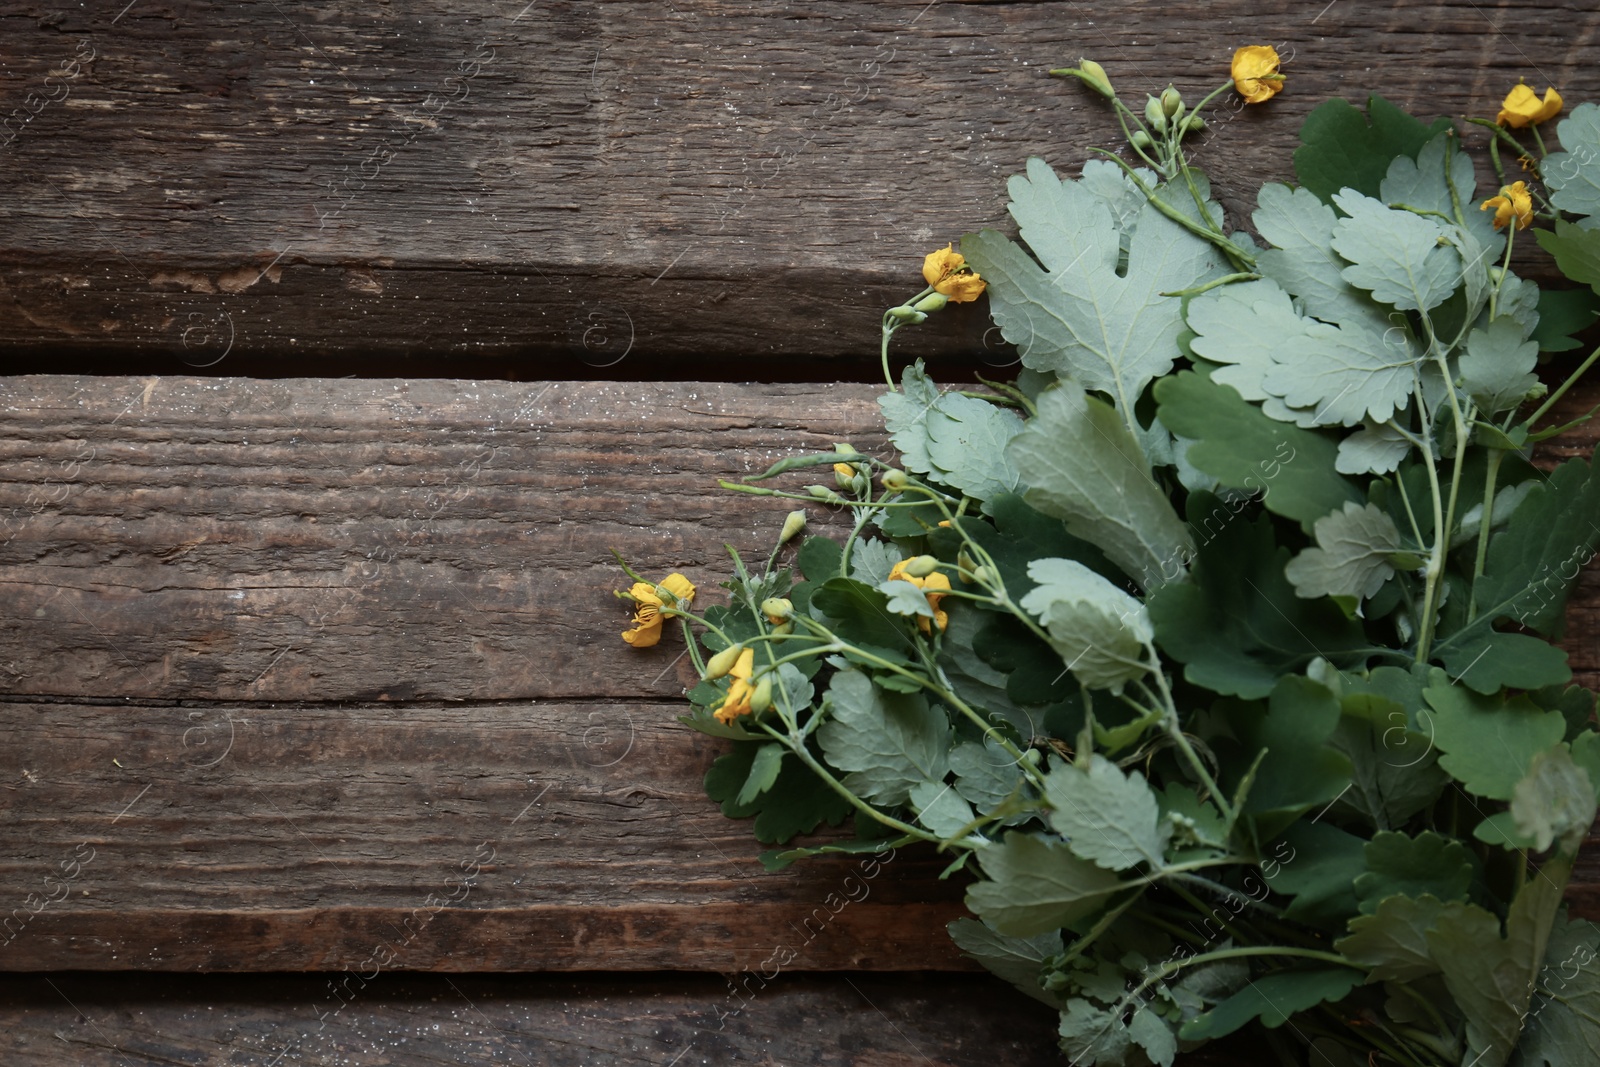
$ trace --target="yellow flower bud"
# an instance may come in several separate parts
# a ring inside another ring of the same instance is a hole
[[[897,469],[891,469],[884,471],[880,478],[881,483],[886,490],[898,492],[904,490],[909,482],[908,476],[904,471]]]
[[[707,662],[704,676],[705,680],[715,680],[726,676],[733,667],[744,649],[743,645],[733,645],[716,654]]]
[[[807,520],[806,513],[802,510],[794,510],[787,515],[780,534],[779,545],[785,544],[804,530]]]
[[[773,692],[773,676],[770,672],[763,675],[756,684],[754,692],[750,699],[750,707],[753,712],[760,713],[769,710],[773,704],[772,696]]]
[[[769,622],[775,625],[792,618],[794,610],[792,602],[786,598],[778,598],[774,597],[764,600],[758,608]]]
[[[914,577],[923,578],[937,570],[939,562],[936,558],[930,555],[920,555],[905,562],[904,571]]]

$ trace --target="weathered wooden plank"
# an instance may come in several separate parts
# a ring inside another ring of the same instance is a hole
[[[550,1067],[634,1067],[715,1063],[809,1064],[818,1067],[991,1067],[1060,1067],[1055,1014],[986,975],[811,976],[783,973],[752,991],[730,990],[728,978],[694,975],[511,977],[382,974],[365,989],[339,989],[326,976],[146,976],[133,986],[126,978],[75,974],[0,978],[0,1060],[29,1067],[119,1067],[202,1063],[278,1067],[338,1064],[353,1067],[438,1067],[442,1064],[514,1064]],[[1250,1062],[1211,1055],[1182,1062],[1195,1065]]]
[[[694,679],[676,638],[643,653],[620,645],[627,612],[610,594],[620,583],[612,548],[650,574],[680,569],[702,584],[704,602],[721,596],[725,542],[763,556],[790,501],[734,497],[715,482],[764,468],[778,457],[852,439],[865,448],[884,448],[874,386],[746,386],[700,383],[637,383],[29,378],[0,379],[0,693],[37,696],[276,701],[453,699],[492,700],[677,697]],[[1600,572],[1590,568],[1571,612],[1567,646],[1581,678],[1594,685],[1600,665]],[[1552,445],[1551,455],[1591,450],[1594,430],[1586,427]],[[1568,399],[1562,410],[1579,414],[1600,399],[1594,386]]]
[[[1234,47],[1265,39],[1290,54],[1288,91],[1267,107],[1220,114],[1199,158],[1242,157],[1218,189],[1235,218],[1261,178],[1287,178],[1300,120],[1325,97],[1381,92],[1415,110],[1490,117],[1517,78],[1555,82],[1574,102],[1600,91],[1599,11],[1580,0],[1426,1],[1397,5],[1380,0],[1274,5],[1227,0],[1186,8],[1152,0],[965,2],[914,0],[561,2],[413,0],[403,4],[145,1],[48,10],[16,1],[0,3],[7,60],[0,82],[0,162],[8,193],[0,209],[0,341],[15,369],[61,369],[65,358],[128,371],[214,365],[231,374],[324,373],[333,354],[342,374],[406,356],[449,354],[483,374],[585,375],[623,362],[635,378],[693,365],[697,376],[730,375],[759,355],[766,373],[795,374],[795,363],[872,357],[879,311],[917,288],[916,256],[969,230],[1004,224],[1004,179],[1033,154],[1075,169],[1093,144],[1115,143],[1102,104],[1043,72],[1091,53],[1127,88],[1157,91],[1171,77],[1193,98],[1222,82]],[[934,354],[978,352],[988,323],[971,310],[946,313],[926,342]]]
[[[701,777],[725,745],[676,724],[677,706],[652,704],[343,705],[125,706],[0,702],[0,735],[7,739],[0,799],[0,969],[369,970],[372,965],[446,971],[654,970],[829,969],[968,969],[938,929],[962,912],[962,882],[936,880],[948,858],[917,850],[808,864],[775,875],[763,871],[748,823],[730,821],[703,795]]]

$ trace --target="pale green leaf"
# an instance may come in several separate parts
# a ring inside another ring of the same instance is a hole
[[[1505,235],[1493,228],[1493,214],[1480,211],[1475,197],[1476,179],[1473,158],[1459,148],[1460,140],[1453,129],[1436,135],[1412,158],[1406,155],[1395,157],[1380,187],[1380,198],[1384,203],[1434,211],[1453,218],[1458,204],[1462,210],[1468,229],[1490,256],[1498,257],[1504,248]]]
[[[1275,1028],[1284,1024],[1295,1014],[1324,1002],[1340,1000],[1361,981],[1360,973],[1352,968],[1315,968],[1277,971],[1253,978],[1248,986],[1208,1012],[1185,1024],[1178,1033],[1183,1040],[1208,1040],[1230,1034],[1258,1017],[1264,1027]]]
[[[1029,562],[1028,575],[1038,585],[1019,601],[1022,609],[1037,617],[1050,635],[1051,643],[1069,670],[1088,688],[1121,691],[1125,684],[1149,673],[1146,647],[1154,638],[1145,605],[1075,559],[1046,558]]]
[[[1159,868],[1172,827],[1163,822],[1157,799],[1144,778],[1135,771],[1125,775],[1114,763],[1095,753],[1086,771],[1072,762],[1055,767],[1045,780],[1045,795],[1053,809],[1049,818],[1052,827],[1065,836],[1072,853],[1115,872],[1145,863]]]
[[[1350,265],[1341,274],[1351,284],[1372,293],[1377,301],[1402,309],[1429,311],[1445,301],[1460,287],[1463,277],[1463,260],[1452,239],[1456,237],[1455,227],[1408,211],[1392,209],[1380,201],[1346,189],[1332,198],[1347,217],[1336,223],[1331,245]]]
[[[1073,854],[1065,843],[1048,841],[1038,836],[1012,831],[1000,842],[977,852],[986,880],[971,885],[966,897],[968,908],[999,932],[1010,936],[1029,937],[1057,929],[1097,912],[1122,885],[1115,874]]]
[[[1546,184],[1553,194],[1552,201],[1557,208],[1574,214],[1591,216],[1600,214],[1600,108],[1592,103],[1582,103],[1557,125],[1557,133],[1563,150],[1548,154],[1541,167]]]
[[[914,810],[918,813],[917,822],[930,832],[944,839],[954,838],[974,821],[974,814],[970,806],[951,785],[926,780],[913,787],[910,792],[910,802]]]
[[[1411,451],[1413,444],[1391,423],[1377,423],[1367,420],[1362,428],[1339,442],[1335,469],[1342,474],[1386,474],[1394,471]]]
[[[1461,384],[1486,417],[1517,407],[1540,383],[1533,371],[1537,363],[1538,347],[1536,342],[1525,340],[1524,328],[1512,318],[1502,316],[1491,321],[1486,328],[1475,328],[1467,336],[1466,351],[1458,360]]]
[[[834,675],[826,694],[831,716],[818,730],[819,742],[830,764],[847,773],[842,784],[863,799],[889,805],[906,803],[912,788],[924,782],[942,782],[948,770],[949,719],[940,711],[930,707],[920,695],[885,692],[875,686],[866,674],[848,669]]]
[[[928,380],[919,361],[904,371],[901,391],[884,395],[879,402],[894,444],[901,452],[905,469],[932,477],[976,499],[985,500],[1021,489],[1016,470],[1007,458],[1005,445],[1021,430],[1023,422],[1015,413],[979,399],[956,392],[942,394]]]
[[[1302,425],[1356,425],[1367,419],[1382,423],[1406,407],[1413,387],[1413,368],[1421,356],[1408,332],[1397,325],[1385,331],[1364,323],[1337,326],[1303,317],[1295,311],[1288,295],[1271,280],[1264,279],[1216,288],[1192,300],[1187,321],[1197,335],[1190,345],[1201,358],[1227,365],[1213,373],[1213,379],[1232,386],[1247,400],[1263,401],[1267,415]]]
[[[1258,193],[1258,207],[1251,217],[1262,237],[1276,247],[1263,250],[1258,257],[1258,271],[1299,300],[1305,315],[1334,325],[1366,325],[1383,322],[1383,312],[1367,294],[1348,283],[1341,273],[1348,264],[1332,250],[1332,235],[1339,216],[1310,191],[1273,183],[1264,185]]]
[[[1086,999],[1073,999],[1061,1014],[1058,1030],[1061,1050],[1076,1067],[1124,1067],[1128,1062],[1132,1038],[1122,1018]]]
[[[1069,532],[1099,547],[1113,563],[1147,590],[1180,573],[1194,546],[1189,531],[1172,507],[1165,491],[1153,481],[1138,446],[1121,419],[1104,403],[1087,395],[1078,383],[1065,381],[1039,395],[1036,415],[1010,445],[1009,452],[1023,481],[1031,487],[1023,496],[1027,503],[1042,513],[1065,521]]]
[[[989,814],[1014,793],[1023,773],[1014,760],[994,739],[986,737],[982,744],[969,741],[956,746],[950,753],[950,769],[956,775],[955,790],[984,814]]]
[[[923,590],[909,581],[897,579],[884,582],[876,588],[887,596],[886,608],[896,614],[907,616],[922,616],[930,619],[936,617]]]
[[[1064,946],[1060,930],[1052,930],[1030,938],[1008,937],[971,918],[960,918],[949,923],[946,928],[952,940],[964,954],[980,963],[992,973],[1010,983],[1023,993],[1054,1008],[1059,1008],[1059,1000],[1041,986],[1039,978],[1047,960],[1062,952]]]
[[[1371,598],[1395,572],[1387,558],[1401,548],[1403,540],[1396,525],[1386,512],[1369,503],[1362,505],[1347,501],[1341,510],[1326,515],[1314,524],[1315,547],[1305,549],[1286,566],[1285,573],[1301,598],[1312,599],[1326,595]]]
[[[850,556],[850,577],[867,585],[878,586],[886,581],[895,563],[899,562],[905,555],[896,545],[888,541],[861,538],[856,541]]]
[[[991,311],[1005,338],[1017,346],[1025,366],[1074,378],[1085,388],[1108,393],[1123,410],[1131,410],[1147,383],[1172,369],[1181,327],[1181,302],[1160,293],[1191,288],[1226,272],[1220,251],[1145,204],[1139,207],[1128,238],[1125,269],[1119,273],[1126,227],[1120,228],[1108,201],[1076,181],[1062,181],[1043,160],[1031,159],[1025,173],[1009,180],[1010,211],[1032,255],[997,232],[987,231],[963,240],[962,251],[973,268],[990,282]],[[1190,197],[1166,196],[1180,212],[1195,213]]]
[[[1575,763],[1565,744],[1560,744],[1535,755],[1525,775],[1514,788],[1509,808],[1519,834],[1532,840],[1535,851],[1545,852],[1559,839],[1563,853],[1574,853],[1594,821],[1597,808],[1594,786],[1586,770]]]

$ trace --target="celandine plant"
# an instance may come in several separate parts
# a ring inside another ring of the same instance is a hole
[[[1230,81],[1191,112],[1172,87],[1134,110],[1093,62],[1066,71],[1111,103],[1137,165],[1108,154],[1067,179],[1036,159],[1008,187],[1021,242],[986,231],[926,258],[928,290],[883,318],[885,374],[891,334],[987,287],[993,316],[1027,369],[992,392],[939,391],[917,363],[880,402],[899,459],[894,465],[851,449],[783,461],[752,483],[804,467],[832,467],[833,483],[792,493],[750,483],[726,488],[841,507],[854,520],[846,538],[805,538],[793,555],[800,577],[774,563],[805,522],[796,512],[758,573],[734,555],[731,605],[691,614],[693,587],[680,576],[634,584],[636,646],[656,642],[664,618],[682,618],[702,677],[685,723],[733,744],[706,777],[709,795],[771,844],[853,817],[859,840],[767,853],[774,870],[804,856],[930,842],[968,879],[971,912],[949,930],[962,950],[1060,1013],[1060,1047],[1077,1065],[1171,1064],[1179,1052],[1251,1025],[1286,1063],[1484,1067],[1600,1063],[1600,936],[1563,915],[1562,894],[1596,805],[1600,752],[1592,693],[1572,686],[1565,654],[1553,645],[1575,575],[1600,542],[1600,478],[1592,461],[1530,462],[1557,402],[1600,351],[1548,392],[1536,373],[1600,308],[1593,290],[1543,291],[1509,269],[1518,234],[1529,226],[1569,278],[1600,285],[1600,107],[1581,105],[1557,127],[1561,151],[1547,151],[1541,129],[1563,105],[1519,85],[1494,124],[1496,183],[1484,191],[1450,121],[1423,123],[1374,96],[1365,112],[1333,100],[1311,113],[1294,160],[1299,184],[1262,187],[1249,231],[1231,229],[1185,150],[1206,106],[1229,88],[1259,104],[1283,88],[1276,52],[1257,45],[1237,52]],[[1501,148],[1518,155],[1526,176],[1507,183]]]

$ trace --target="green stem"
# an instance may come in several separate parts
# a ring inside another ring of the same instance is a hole
[[[840,783],[808,750],[803,737],[779,733],[763,722],[756,725],[775,740],[787,746],[810,769],[843,798],[859,811],[886,826],[918,839],[939,844],[944,843],[940,837],[881,812],[857,797]]]
[[[1600,348],[1596,348],[1572,373],[1544,402],[1527,420],[1526,424],[1531,431],[1536,422],[1545,415],[1588,370],[1600,356]]]
[[[1430,652],[1435,622],[1434,618],[1437,587],[1443,572],[1445,549],[1449,534],[1443,529],[1444,515],[1443,494],[1440,486],[1432,442],[1432,419],[1424,404],[1419,376],[1414,374],[1414,395],[1423,427],[1420,435],[1431,492],[1435,521],[1432,549],[1426,571],[1421,617],[1419,621],[1417,647],[1414,659],[1416,663],[1426,663]]]
[[[1165,216],[1185,229],[1218,247],[1232,258],[1236,265],[1245,269],[1254,269],[1256,262],[1255,258],[1221,234],[1202,226],[1170,205],[1158,198],[1129,165],[1114,154],[1101,149],[1090,149],[1104,155],[1123,168],[1124,172],[1137,186],[1150,204]]]
[[[1159,656],[1153,646],[1145,644],[1149,655],[1148,667],[1156,682],[1167,715],[1164,721],[1169,736],[1211,795],[1230,827],[1236,822],[1237,815],[1228,799],[1217,784],[1183,733],[1174,700],[1160,663]]]
[[[1500,449],[1490,449],[1488,458],[1483,502],[1475,561],[1469,598],[1467,620],[1469,624],[1476,618],[1476,582],[1484,573],[1493,517],[1493,511],[1498,471],[1506,453]]]

